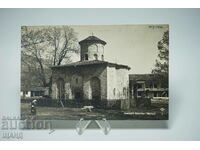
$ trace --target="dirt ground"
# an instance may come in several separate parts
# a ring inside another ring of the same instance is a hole
[[[36,115],[31,115],[30,110],[30,104],[28,103],[21,103],[21,116],[22,120],[26,119],[30,119],[47,120],[78,120],[82,118],[87,119],[100,119],[105,118],[109,120],[133,120],[137,119],[152,120],[159,120],[157,119],[166,120],[168,117],[168,112],[167,114],[165,113],[161,115],[160,108],[158,108],[154,107],[150,109],[149,108],[137,109],[139,108],[132,109],[128,111],[112,110],[97,109],[93,109],[91,112],[84,110],[80,108],[71,108],[63,107],[65,108],[59,107],[44,107],[38,106]],[[164,111],[167,112],[167,111],[168,110]]]

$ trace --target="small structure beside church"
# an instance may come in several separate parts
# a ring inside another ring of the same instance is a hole
[[[43,87],[23,87],[22,85],[20,94],[21,98],[25,98],[38,97],[42,97],[48,95],[48,89]]]
[[[137,106],[135,107],[145,106],[149,106],[152,104],[161,104],[168,103],[169,98],[168,97],[168,85],[166,85],[167,81],[163,80],[159,80],[161,79],[157,76],[153,74],[129,74],[129,86],[130,94],[129,94],[131,102],[131,106]]]
[[[129,109],[129,78],[128,71],[130,70],[130,66],[109,62],[104,60],[104,49],[106,42],[94,36],[89,36],[89,37],[79,42],[81,50],[80,55],[80,61],[69,64],[62,65],[58,66],[54,66],[50,69],[52,69],[52,98],[58,100],[63,99],[61,100],[84,101],[89,101],[93,104],[99,104],[104,103],[108,108],[112,108],[113,105],[120,104],[121,109]]]
[[[129,84],[130,94],[130,98],[140,98],[144,92],[147,97],[168,97],[168,89],[166,85],[164,83],[168,82],[166,81],[160,81],[156,75],[152,74],[129,74]]]

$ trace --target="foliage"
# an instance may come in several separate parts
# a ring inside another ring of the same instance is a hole
[[[79,49],[75,31],[70,27],[69,26],[41,27],[31,27],[23,26],[21,29],[21,57],[22,63],[21,67],[22,76],[22,85],[31,86],[36,83],[36,86],[50,87],[52,78],[51,75],[51,71],[50,66],[60,65],[63,63],[68,63],[71,61],[69,53],[72,52],[78,53]],[[23,83],[24,80],[25,83]]]
[[[152,73],[153,73],[161,80],[165,87],[168,87],[168,81],[169,59],[169,31],[165,31],[167,32],[164,32],[162,39],[158,42],[157,47],[159,52],[158,56],[158,60],[157,58],[156,61],[155,67],[152,71]]]

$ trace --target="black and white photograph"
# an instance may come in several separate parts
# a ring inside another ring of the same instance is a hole
[[[191,1],[187,3],[170,0],[165,3],[146,1],[110,1],[103,0],[95,3],[91,0],[81,1],[66,1],[62,0],[50,1],[32,0],[28,3],[23,0],[22,4],[27,6],[15,8],[11,6],[15,3],[20,6],[20,0],[12,3],[8,0],[1,3],[8,3],[7,8],[0,8],[0,66],[1,70],[0,77],[0,139],[1,148],[6,150],[20,148],[20,150],[35,149],[43,149],[54,150],[61,147],[75,150],[94,149],[101,150],[106,148],[115,150],[130,149],[151,150],[190,149],[194,150],[199,149],[200,113],[199,87],[200,79],[199,60],[200,52],[199,48],[200,22],[200,10],[197,3]],[[75,3],[71,8],[70,3]],[[139,8],[136,4],[140,3]],[[11,145],[9,141],[13,141]]]
[[[79,120],[82,118],[90,120],[106,118],[108,120],[168,120],[169,88],[168,82],[169,72],[169,25],[163,24],[149,24],[145,25],[74,25],[52,26],[21,26],[21,88],[20,92],[21,102],[21,116],[22,120],[28,119],[51,120]]]

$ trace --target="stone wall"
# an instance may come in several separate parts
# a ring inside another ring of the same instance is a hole
[[[117,99],[117,95],[118,91],[117,84],[116,69],[115,67],[107,67],[107,99],[110,100]]]
[[[91,78],[96,77],[100,79],[101,99],[106,99],[107,97],[107,73],[106,66],[104,65],[93,65],[91,66],[72,67],[54,68],[53,71],[52,92],[52,98],[54,99],[58,99],[58,88],[56,82],[59,78],[62,78],[64,80],[65,88],[65,99],[75,99],[75,96],[76,92],[80,92],[82,99],[92,99],[91,84]]]
[[[96,60],[95,54],[97,56],[97,60],[103,60],[104,58],[104,45],[95,43],[82,43],[81,46],[81,61],[85,60],[85,54],[89,55],[88,56],[88,60]],[[103,55],[103,59],[102,57]]]
[[[94,77],[96,77],[100,79],[101,98],[102,99],[106,99],[107,95],[107,89],[106,91],[107,87],[107,83],[106,85],[107,79],[106,80],[107,76],[107,73],[106,66],[102,65],[98,65],[98,66],[89,67],[84,69],[85,68],[82,68],[83,76],[84,77],[83,82],[84,99],[92,99],[92,94],[91,83],[91,79]]]
[[[129,98],[128,94],[129,96],[129,80],[128,73],[128,69],[116,69],[117,77],[117,82],[118,92],[119,90],[118,94],[118,98],[121,99],[127,99]]]
[[[128,70],[126,69],[117,69],[114,67],[107,67],[107,99],[111,99],[109,100],[116,99],[128,99],[128,94],[129,90],[128,89],[129,85]]]
[[[75,96],[77,92],[79,92],[81,96],[81,100],[86,101],[94,100],[92,97],[92,92],[91,81],[94,77],[99,79],[100,81],[100,97],[99,106],[101,102],[105,104],[105,108],[110,108],[118,106],[122,108],[120,109],[129,109],[130,105],[130,103],[128,97],[128,91],[129,93],[128,87],[129,83],[128,74],[128,69],[119,69],[115,67],[117,66],[110,66],[104,65],[100,64],[102,65],[90,65],[78,67],[72,67],[54,68],[53,71],[52,97],[54,99],[58,99],[58,91],[57,82],[61,77],[64,81],[65,87],[65,99],[68,100],[73,100],[78,98]]]

